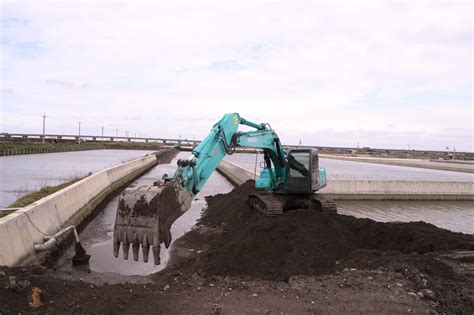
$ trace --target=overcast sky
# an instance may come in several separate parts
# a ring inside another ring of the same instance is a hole
[[[366,146],[384,148],[444,149],[455,146],[458,151],[473,151],[472,55],[473,51],[472,1],[384,1],[316,2],[304,1],[256,2],[192,1],[154,2],[11,2],[1,1],[1,132],[42,133],[42,114],[46,112],[46,133],[78,134],[78,121],[82,123],[81,134],[100,134],[102,125],[107,135],[124,134],[163,137],[202,138],[225,112],[237,112],[248,120],[270,123],[284,143],[330,146]]]

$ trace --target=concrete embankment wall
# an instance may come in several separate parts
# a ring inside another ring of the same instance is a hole
[[[233,163],[223,159],[217,169],[220,174],[222,175],[230,182],[235,186],[241,185],[248,180],[252,179],[252,180],[256,178],[256,174],[245,168]]]
[[[459,163],[448,162],[444,162],[433,160],[424,160],[402,159],[389,158],[367,157],[359,157],[339,156],[320,154],[320,158],[323,158],[347,161],[389,165],[420,168],[430,169],[459,172],[468,173],[474,173],[474,165],[471,163],[466,161]]]
[[[0,219],[0,265],[6,265],[11,266],[30,263],[38,260],[39,256],[34,252],[33,244],[43,242],[43,235],[37,230],[50,235],[71,224],[78,225],[94,210],[96,206],[118,187],[140,175],[157,164],[157,157],[153,154],[105,169],[87,177],[57,192]]]
[[[321,190],[320,193],[327,195],[336,200],[474,200],[474,182],[457,182],[435,181],[391,181],[369,180],[331,180],[326,187]],[[218,171],[232,183],[235,185],[240,185],[250,179],[254,179],[254,173],[240,166],[228,161],[223,160],[218,167]]]
[[[470,182],[424,181],[392,181],[370,180],[338,180],[336,181],[328,181],[328,185],[320,191],[321,193],[329,195],[336,200],[474,200],[474,183]]]

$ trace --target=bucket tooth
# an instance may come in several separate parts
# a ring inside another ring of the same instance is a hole
[[[115,232],[114,234],[114,239],[113,248],[114,256],[117,257],[118,257],[120,246],[120,241],[117,234]]]
[[[128,241],[126,232],[123,232],[122,244],[123,254],[123,258],[126,260],[128,260],[128,256],[129,252],[130,244]]]
[[[165,248],[169,248],[170,244],[171,244],[172,238],[171,233],[169,229],[165,229],[162,234],[163,240],[164,245],[165,243]]]
[[[150,247],[149,245],[145,246],[142,246],[143,257],[143,261],[146,263],[148,262]]]
[[[130,247],[130,243],[124,243],[126,242],[122,243],[123,254],[123,258],[126,260],[128,260],[129,249]]]
[[[143,240],[142,247],[143,256],[143,260],[145,263],[148,262],[148,261],[150,246],[148,243],[146,235],[145,235]]]
[[[132,245],[133,257],[134,261],[138,261],[139,255],[139,247],[140,247],[139,243],[133,243]]]
[[[154,260],[155,265],[159,265],[160,263],[160,241],[158,237],[156,235],[153,239],[153,243],[152,248],[153,252]]]
[[[133,257],[134,261],[138,261],[139,251],[140,242],[139,244],[137,233],[133,233],[132,242],[132,247]]]
[[[153,246],[152,249],[153,250],[154,262],[155,265],[159,265],[160,263],[160,246]]]

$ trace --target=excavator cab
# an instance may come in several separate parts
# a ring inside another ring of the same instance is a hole
[[[289,193],[293,193],[310,194],[315,191],[322,189],[326,186],[326,174],[325,169],[319,167],[319,163],[318,150],[313,148],[306,149],[295,149],[289,150],[287,158],[288,162],[288,167],[286,183],[286,191]]]
[[[319,160],[317,148],[296,148],[288,151],[286,157],[286,169],[285,190],[270,191],[271,187],[271,172],[274,170],[267,167],[260,172],[260,178],[256,180],[256,187],[258,191],[249,195],[249,203],[252,208],[268,216],[278,215],[289,210],[310,208],[325,213],[337,213],[337,208],[335,203],[327,198],[322,194],[313,194],[326,186],[326,173],[325,169],[319,167]]]

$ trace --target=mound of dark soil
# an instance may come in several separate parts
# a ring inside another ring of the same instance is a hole
[[[293,275],[318,275],[333,271],[341,261],[352,251],[359,249],[398,251],[405,253],[421,253],[457,249],[474,250],[474,236],[451,232],[423,222],[403,223],[382,223],[367,219],[359,219],[351,216],[323,214],[313,210],[296,210],[285,212],[282,216],[266,217],[250,208],[247,202],[248,194],[254,192],[254,181],[249,181],[228,194],[215,196],[207,198],[208,205],[199,224],[208,227],[213,227],[216,233],[201,233],[194,230],[184,237],[184,241],[195,244],[198,249],[204,244],[209,247],[207,257],[180,263],[195,264],[194,268],[207,275],[246,275],[265,279],[284,280]]]

